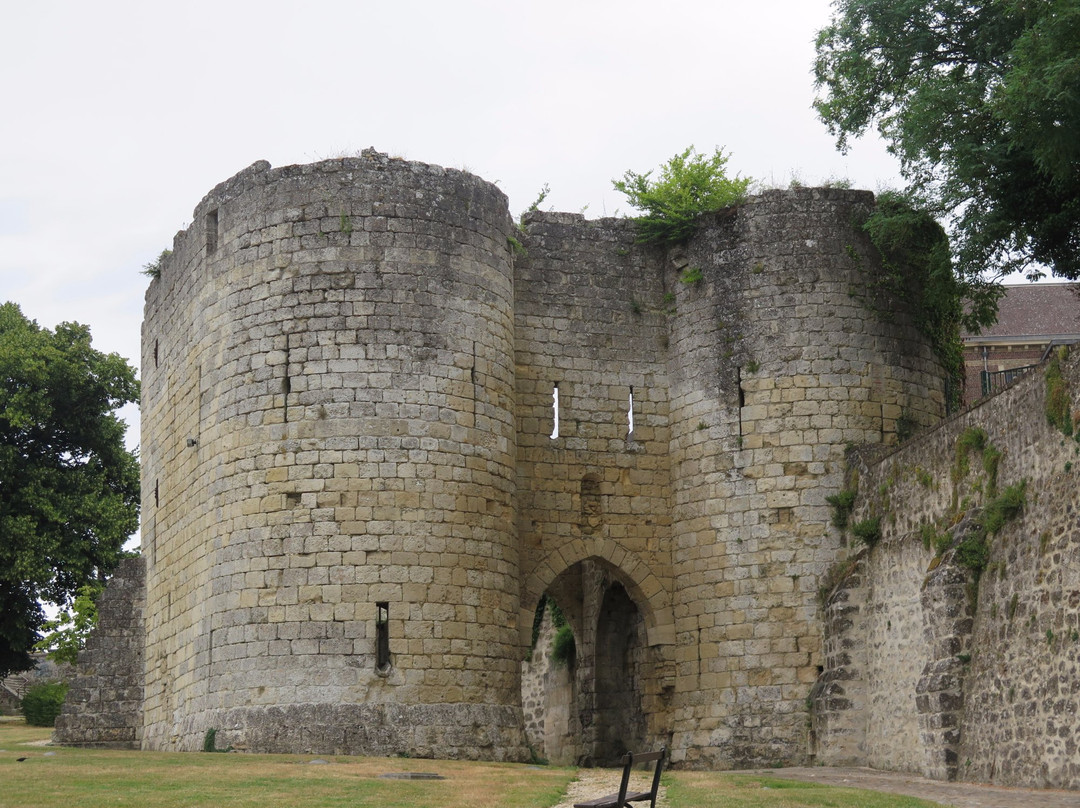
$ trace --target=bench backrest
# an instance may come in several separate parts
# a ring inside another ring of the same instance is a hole
[[[666,746],[657,751],[641,753],[627,753],[623,758],[623,771],[616,805],[620,808],[624,805],[631,771],[634,765],[655,761],[655,765],[650,792],[650,808],[655,808],[656,798],[664,760],[666,753]]]

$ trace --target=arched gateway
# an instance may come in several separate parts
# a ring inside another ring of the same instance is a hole
[[[943,411],[943,375],[898,305],[888,322],[877,316],[864,279],[877,260],[859,225],[873,204],[872,194],[827,188],[764,193],[736,209],[705,217],[688,243],[668,249],[636,245],[632,221],[533,212],[517,227],[498,188],[470,174],[366,152],[357,158],[275,169],[259,162],[208,193],[147,291],[142,358],[143,552],[146,582],[138,635],[140,698],[114,734],[146,748],[199,749],[209,728],[221,744],[253,750],[527,759],[519,676],[537,603],[546,592],[564,605],[579,640],[575,758],[605,760],[626,744],[668,744],[673,764],[727,766],[806,762],[806,697],[822,661],[817,589],[827,567],[847,553],[824,500],[842,486],[845,444],[893,441],[898,417],[931,424]],[[78,687],[67,709],[83,713],[81,743],[103,738],[107,709]]]

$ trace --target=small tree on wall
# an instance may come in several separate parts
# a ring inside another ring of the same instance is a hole
[[[651,179],[652,170],[641,175],[631,170],[626,171],[622,180],[612,180],[615,189],[626,195],[630,204],[645,213],[636,219],[638,243],[651,244],[674,244],[688,239],[696,229],[698,216],[740,203],[745,199],[751,178],[727,177],[728,156],[718,146],[710,157],[699,153],[691,146],[661,166],[658,179]]]

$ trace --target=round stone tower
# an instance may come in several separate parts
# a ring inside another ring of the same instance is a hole
[[[672,291],[670,382],[673,560],[676,641],[697,650],[680,664],[672,702],[673,763],[722,768],[808,762],[815,749],[807,733],[806,697],[822,664],[818,590],[830,569],[850,552],[844,535],[833,527],[826,497],[845,488],[845,450],[848,445],[894,443],[905,430],[937,423],[945,412],[944,371],[901,302],[875,297],[873,278],[881,271],[879,257],[860,228],[875,206],[871,192],[836,189],[769,191],[703,222],[693,240],[669,253],[666,271]]]
[[[503,193],[468,173],[365,153],[359,157],[276,169],[261,161],[217,187],[201,202],[147,294],[143,336],[143,552],[147,559],[146,670],[142,747],[197,750],[214,728],[218,745],[258,751],[433,755],[516,760],[525,756],[519,695],[518,562],[511,512],[514,475],[512,225]]]

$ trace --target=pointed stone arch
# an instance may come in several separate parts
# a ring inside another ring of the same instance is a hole
[[[581,561],[596,560],[610,568],[640,609],[645,622],[649,646],[673,646],[675,641],[674,620],[670,591],[643,560],[608,538],[583,537],[574,540],[547,555],[526,579],[522,593],[519,623],[522,644],[526,647],[531,643],[531,628],[534,614],[540,599],[557,577]]]

